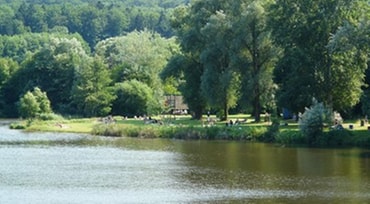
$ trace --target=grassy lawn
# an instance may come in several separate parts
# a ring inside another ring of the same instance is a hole
[[[30,131],[61,132],[82,133],[91,133],[92,128],[98,123],[97,119],[93,118],[89,119],[75,119],[69,120],[47,121],[33,121],[30,126],[26,127],[26,131]],[[25,120],[24,123],[28,123]]]
[[[25,129],[31,131],[48,131],[69,132],[73,132],[90,133],[93,127],[98,124],[104,123],[98,119],[100,118],[86,118],[82,119],[68,119],[53,121],[33,121],[30,126]],[[186,115],[164,115],[155,117],[152,118],[163,122],[163,126],[186,126],[199,127],[207,125],[207,116],[203,116],[203,120],[193,120],[190,116]],[[263,122],[255,123],[253,118],[249,115],[245,114],[238,114],[234,115],[230,115],[228,120],[232,120],[235,122],[237,119],[242,120],[246,119],[246,122],[241,123],[237,126],[243,127],[247,126],[260,127],[267,127],[271,125],[271,122]],[[359,120],[352,120],[350,121],[346,121],[343,125],[344,128],[352,131],[359,135],[370,135],[370,131],[368,131],[368,127],[370,124],[366,124],[362,127]],[[149,125],[144,123],[143,119],[132,119],[134,118],[125,119],[119,116],[114,116],[115,124],[126,126],[147,126]],[[298,123],[292,120],[283,120],[279,123],[281,124],[280,129],[284,131],[289,130],[298,130]],[[225,121],[219,121],[215,115],[211,115],[210,118],[215,121],[214,125],[219,126],[225,126],[227,122]],[[350,130],[350,124],[354,128]],[[27,121],[20,122],[26,124]]]
[[[93,127],[100,124],[105,124],[100,118],[84,118],[82,119],[66,119],[47,121],[43,121],[35,120],[30,123],[29,124],[27,120],[18,122],[21,127],[26,127],[25,130],[28,131],[45,131],[66,132],[87,133],[91,133]],[[203,116],[204,120],[194,120],[188,115],[160,115],[162,116],[153,117],[153,119],[158,119],[164,127],[168,126],[183,127],[202,127],[210,125],[207,121],[207,116]],[[114,116],[114,124],[125,127],[139,127],[156,126],[160,126],[157,124],[145,124],[144,119],[136,119],[132,118],[126,119],[122,117],[118,116]],[[229,120],[233,120],[235,122],[237,119],[242,120],[246,120],[246,122],[240,123],[238,126],[242,128],[247,126],[266,127],[270,125],[270,123],[266,122],[255,123],[253,118],[249,115],[243,114],[239,114],[237,115],[230,115]],[[210,120],[214,121],[213,126],[222,127],[226,126],[227,121],[219,121],[215,115],[211,115]],[[289,128],[293,127],[291,124]]]
[[[170,138],[171,135],[181,135],[177,138],[188,138],[186,135],[194,134],[200,136],[194,138],[209,138],[204,135],[215,135],[214,139],[225,139],[258,138],[267,131],[272,122],[262,122],[256,123],[250,115],[240,114],[236,115],[230,115],[229,120],[247,120],[235,126],[229,127],[226,126],[227,121],[218,121],[215,115],[211,115],[209,120],[215,121],[211,124],[207,121],[207,116],[202,120],[193,120],[190,116],[176,115],[163,115],[152,118],[162,122],[155,124],[146,124],[144,120],[131,118],[127,119],[119,116],[114,116],[114,123],[107,123],[100,118],[70,119],[62,119],[50,121],[40,121],[36,120],[31,122],[28,127],[27,121],[19,122],[20,126],[25,128],[26,131],[68,132],[118,136],[127,135],[132,136],[151,135],[148,137],[165,137]],[[342,124],[344,129],[350,131],[352,136],[345,140],[356,146],[367,146],[370,142],[370,132],[368,129],[369,123],[361,127],[360,120],[351,120]],[[299,127],[297,122],[292,120],[281,120],[279,128],[280,133],[288,133],[288,137],[294,137],[295,133],[299,132]],[[323,131],[330,131],[328,127]],[[204,128],[211,126],[215,128]]]

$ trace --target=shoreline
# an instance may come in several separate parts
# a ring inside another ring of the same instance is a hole
[[[44,121],[34,120],[29,124],[24,120],[5,120],[4,124],[10,124],[11,128],[16,129],[21,129],[25,131],[81,133],[99,136],[114,137],[160,138],[192,140],[222,140],[245,141],[250,141],[266,143],[274,143],[280,145],[301,145],[308,146],[304,139],[301,135],[297,125],[293,123],[278,127],[277,132],[273,132],[271,124],[263,123],[251,123],[235,126],[228,127],[221,123],[208,127],[202,126],[202,121],[186,120],[174,121],[177,123],[165,123],[164,125],[154,124],[145,124],[143,121],[130,119],[117,119],[111,123],[103,123],[97,118],[82,118],[80,119],[71,119]],[[360,128],[360,126],[351,124],[354,129],[346,129],[338,131],[325,131],[322,137],[321,143],[312,147],[353,147],[370,148],[370,131],[364,127]]]

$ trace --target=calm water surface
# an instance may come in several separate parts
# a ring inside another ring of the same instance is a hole
[[[106,138],[75,134],[45,133],[25,133],[0,126],[0,203],[199,203],[370,203],[370,149],[318,149],[278,147],[273,145],[237,142],[205,141],[187,141],[156,139],[116,138]]]

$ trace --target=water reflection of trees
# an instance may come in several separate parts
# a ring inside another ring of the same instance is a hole
[[[280,147],[268,144],[212,141],[190,141],[186,142],[182,142],[179,149],[183,153],[182,158],[184,165],[187,169],[184,173],[182,179],[195,185],[218,186],[237,188],[260,188],[310,190],[314,191],[322,189],[341,192],[364,192],[359,186],[365,187],[370,184],[365,181],[370,179],[370,174],[366,171],[370,166],[368,158],[360,158],[361,154],[361,150],[355,149],[324,149],[294,148]]]

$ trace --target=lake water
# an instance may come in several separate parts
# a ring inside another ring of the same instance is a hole
[[[25,133],[0,126],[0,203],[171,203],[357,203],[370,203],[370,150],[353,148],[349,149],[319,149],[282,147],[267,144],[221,141],[192,141],[157,139],[115,138],[94,137],[89,135],[50,133]]]

